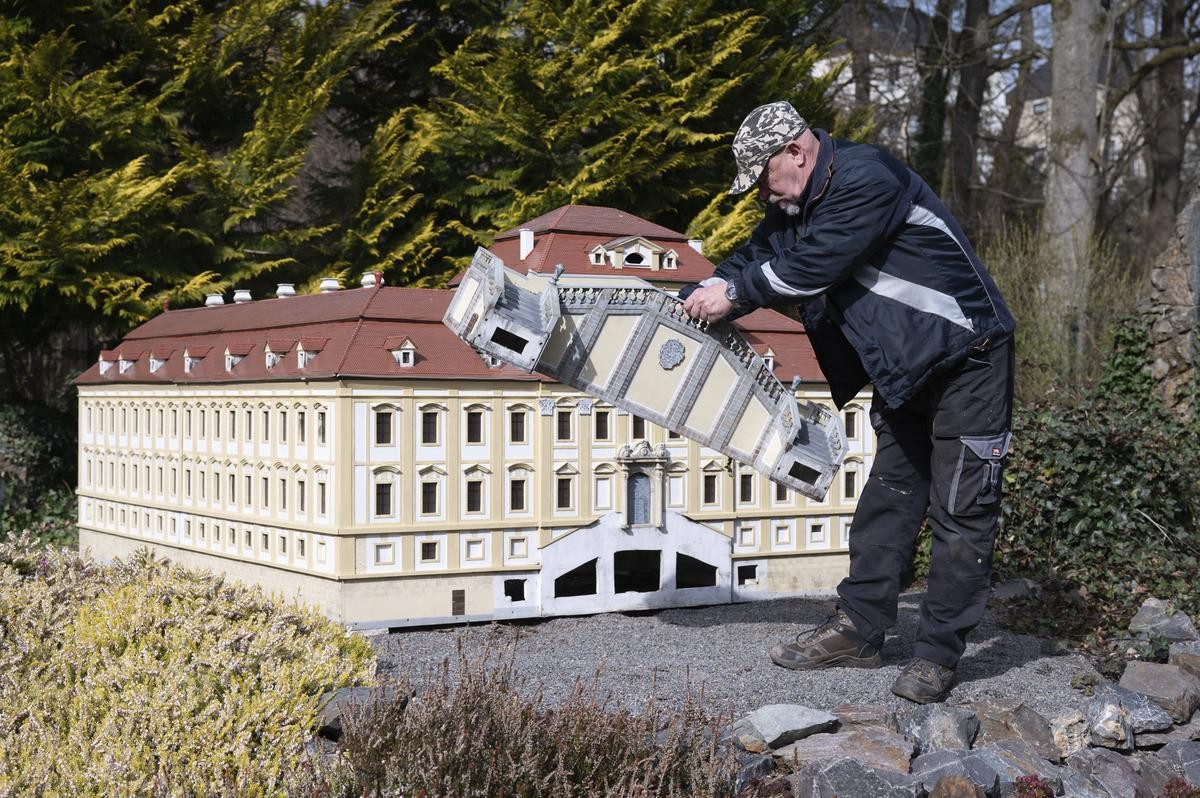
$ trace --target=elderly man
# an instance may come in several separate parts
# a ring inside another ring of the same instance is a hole
[[[961,229],[927,184],[899,161],[878,147],[832,139],[824,130],[812,129],[786,101],[758,107],[745,118],[732,143],[738,170],[731,195],[756,188],[767,209],[748,242],[717,267],[714,277],[681,292],[689,315],[712,322],[760,307],[796,304],[836,404],[841,407],[869,382],[874,388],[870,417],[879,443],[872,470],[858,502],[849,537],[850,573],[838,586],[838,611],[824,624],[774,647],[772,661],[787,668],[880,667],[884,632],[895,624],[901,579],[912,558],[919,529],[927,513],[932,533],[932,559],[912,662],[897,676],[892,691],[920,704],[942,700],[949,694],[968,633],[978,624],[986,603],[1001,491],[1001,470],[1009,448],[1015,323],[992,280]]]

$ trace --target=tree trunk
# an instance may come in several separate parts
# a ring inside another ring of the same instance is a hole
[[[950,157],[946,166],[945,190],[942,198],[959,222],[970,230],[976,226],[971,184],[976,172],[977,152],[977,138],[988,75],[988,0],[967,0],[963,31],[960,35],[959,58],[959,81],[951,124],[950,141]]]
[[[1086,338],[1083,315],[1090,286],[1089,252],[1093,240],[1098,188],[1097,121],[1097,82],[1105,30],[1105,13],[1100,0],[1075,0],[1052,4],[1053,49],[1051,55],[1051,115],[1048,147],[1049,163],[1042,231],[1052,266],[1045,283],[1048,305],[1060,314],[1060,332],[1067,344],[1068,362],[1063,364],[1067,378],[1073,383],[1078,375],[1080,348]]]
[[[1184,73],[1185,59],[1181,57],[1165,63],[1156,70],[1155,79],[1154,105],[1152,109],[1150,138],[1151,144],[1150,195],[1145,224],[1145,254],[1152,257],[1163,250],[1171,236],[1181,192],[1180,176],[1184,154]],[[1162,40],[1171,40],[1183,34],[1185,22],[1185,3],[1181,0],[1161,0],[1161,19],[1159,35]]]
[[[1024,186],[1020,184],[1016,176],[1019,161],[1016,144],[1025,107],[1025,95],[1031,74],[1036,43],[1033,36],[1033,11],[1028,9],[1021,13],[1019,25],[1021,44],[1020,55],[1022,59],[1018,65],[1014,86],[1007,96],[1007,110],[996,145],[992,171],[989,178],[986,208],[988,229],[994,232],[1000,230],[1015,215],[1010,212],[1014,205],[1014,197],[1023,193]]]
[[[912,168],[936,189],[940,187],[944,157],[944,132],[949,79],[948,58],[949,20],[952,10],[951,0],[938,0],[927,43],[919,51],[918,65],[921,82],[921,91],[917,138],[912,160]]]
[[[854,102],[856,109],[863,109],[869,106],[871,99],[870,83],[871,75],[870,53],[873,47],[873,16],[874,8],[872,0],[853,0],[848,5],[851,16],[847,34],[847,41],[851,54],[851,68],[855,94]]]

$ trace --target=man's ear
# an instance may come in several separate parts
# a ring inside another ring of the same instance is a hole
[[[797,160],[800,166],[805,166],[808,159],[808,153],[802,145],[800,139],[798,138],[788,144],[785,148],[790,157]]]

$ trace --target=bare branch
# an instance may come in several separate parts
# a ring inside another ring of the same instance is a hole
[[[989,17],[987,23],[989,27],[995,28],[1002,24],[1009,19],[1027,10],[1031,10],[1038,7],[1049,4],[1049,0],[1023,0],[1023,2],[1015,3],[1011,6]]]
[[[1195,42],[1188,45],[1163,49],[1137,68],[1123,87],[1110,98],[1108,102],[1109,109],[1115,108],[1124,98],[1137,89],[1137,87],[1159,67],[1178,58],[1186,58],[1200,53],[1200,42]]]

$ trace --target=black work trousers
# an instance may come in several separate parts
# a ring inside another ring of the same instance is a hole
[[[932,536],[932,558],[914,655],[953,668],[963,653],[967,634],[978,625],[986,605],[1001,498],[1001,471],[1009,447],[1015,351],[1010,337],[972,355],[928,384],[901,409],[889,409],[876,393],[870,415],[877,437],[877,453],[854,516],[849,536],[850,574],[838,585],[839,604],[863,635],[880,647],[886,630],[895,624],[901,577],[912,560],[920,525],[928,512]]]

